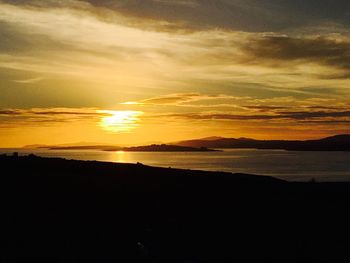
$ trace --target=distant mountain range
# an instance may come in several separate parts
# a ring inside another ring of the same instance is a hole
[[[316,140],[259,140],[248,138],[234,138],[212,137],[183,141],[166,144],[156,144],[141,146],[129,147],[125,147],[109,145],[101,145],[97,144],[85,145],[83,143],[66,145],[32,145],[26,146],[23,148],[34,149],[65,150],[91,150],[114,151],[148,152],[201,152],[216,151],[214,149],[236,149],[240,148],[263,149],[276,149],[296,151],[350,151],[350,134],[343,134]]]
[[[214,148],[218,149],[233,148],[242,148],[265,149],[278,149],[300,151],[350,151],[350,134],[345,134],[343,135],[338,135],[317,140],[306,140],[302,141],[296,140],[259,140],[247,138],[228,138],[212,137],[200,139],[182,141],[173,143],[172,144],[180,146],[194,147],[198,148],[199,147]]]
[[[144,146],[130,147],[126,147],[122,149],[123,151],[136,152],[201,152],[216,151],[218,150],[209,149],[205,147],[192,147],[184,146],[172,145],[168,145],[164,144],[158,145],[153,144],[153,145]]]
[[[61,150],[91,150],[114,151],[138,152],[206,152],[217,151],[219,150],[214,150],[203,147],[193,147],[173,145],[159,144],[152,144],[152,145],[129,147],[110,146],[104,145],[87,145],[81,146],[77,145],[77,146],[72,145],[70,146],[61,146],[63,145],[55,146],[35,145],[25,146],[24,148],[38,149]]]

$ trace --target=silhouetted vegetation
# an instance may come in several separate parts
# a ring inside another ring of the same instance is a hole
[[[1,225],[2,262],[200,262],[347,262],[350,239],[350,183],[290,183],[269,177],[239,174],[221,173],[149,167],[141,164],[118,164],[89,161],[75,161],[60,159],[40,158],[33,155],[26,157],[1,155],[0,164],[3,171],[1,175],[1,209],[3,221]]]

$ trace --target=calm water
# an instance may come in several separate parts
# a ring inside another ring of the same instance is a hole
[[[0,153],[10,153],[16,151],[22,154],[27,154],[32,153],[44,157],[61,157],[69,159],[105,161],[110,162],[120,162],[133,163],[140,162],[147,165],[155,166],[179,168],[207,170],[212,171],[226,171],[236,173],[248,173],[262,175],[269,175],[289,180],[298,181],[310,180],[312,177],[319,181],[350,181],[350,152],[292,152],[280,150],[264,150],[242,149],[226,150],[222,152],[195,152],[173,153],[159,153],[155,152],[151,153],[141,152],[108,152],[92,150],[80,151],[73,150],[65,151],[43,150],[5,149],[0,149]]]

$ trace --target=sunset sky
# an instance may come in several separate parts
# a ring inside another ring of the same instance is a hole
[[[0,147],[13,147],[31,144],[59,144],[79,142],[89,142],[119,145],[131,145],[155,142],[167,142],[211,136],[238,137],[249,137],[261,139],[309,139],[350,132],[350,0],[114,0],[91,0],[87,1],[69,0],[0,0]]]

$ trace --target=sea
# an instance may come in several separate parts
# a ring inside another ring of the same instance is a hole
[[[59,157],[67,159],[84,160],[91,160],[120,163],[140,163],[152,166],[213,171],[222,171],[236,173],[242,173],[271,176],[290,181],[310,181],[310,180],[335,182],[333,181],[346,181],[350,182],[350,152],[304,151],[268,150],[244,149],[225,149],[221,151],[213,152],[128,152],[119,151],[111,152],[97,150],[66,150],[26,149],[0,149],[0,153],[10,154],[17,151],[20,155],[34,154],[43,157]]]

